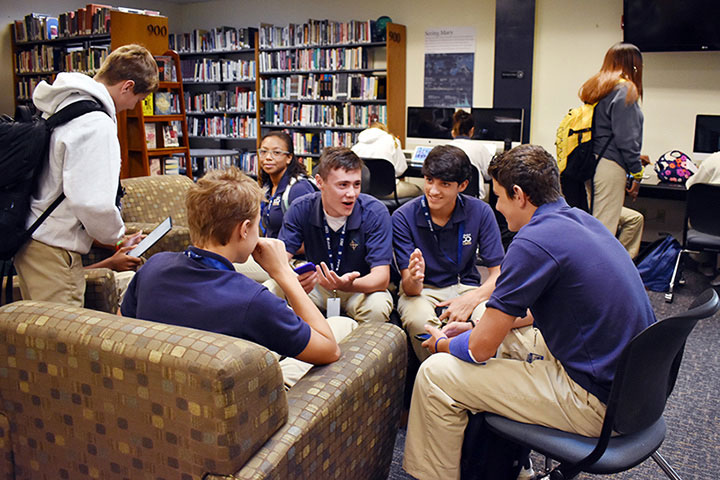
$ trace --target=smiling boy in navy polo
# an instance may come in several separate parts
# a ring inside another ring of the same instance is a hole
[[[373,197],[360,193],[362,160],[349,149],[341,147],[327,147],[320,158],[316,180],[320,192],[305,195],[292,204],[286,214],[278,237],[285,242],[288,258],[292,258],[304,246],[305,258],[317,265],[316,270],[299,276],[300,282],[318,307],[325,310],[329,316],[338,315],[341,310],[358,322],[373,321],[386,322],[392,310],[392,298],[387,289],[390,277],[390,263],[392,259],[392,224],[387,208]]]
[[[404,205],[393,214],[393,241],[396,260],[402,276],[400,297],[398,307],[403,326],[410,336],[415,353],[422,362],[430,354],[414,336],[425,331],[425,324],[440,326],[442,321],[474,321],[482,315],[485,303],[492,293],[503,256],[500,232],[492,209],[483,201],[462,194],[469,182],[471,164],[465,152],[455,146],[437,146],[429,153],[423,165],[422,173],[425,178],[424,195]],[[483,283],[476,265],[477,248],[489,271],[489,277]],[[436,307],[447,307],[440,317],[436,313]]]

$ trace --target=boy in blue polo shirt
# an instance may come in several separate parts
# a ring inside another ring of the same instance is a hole
[[[412,397],[404,457],[404,470],[420,480],[442,478],[460,478],[460,455],[468,412],[493,412],[516,421],[540,425],[592,437],[599,436],[617,361],[622,351],[634,336],[655,321],[655,316],[637,270],[621,244],[599,221],[581,210],[569,207],[560,193],[559,173],[555,159],[540,146],[521,145],[494,159],[489,168],[494,191],[498,197],[497,209],[506,217],[510,231],[517,231],[501,265],[501,272],[484,314],[472,329],[469,323],[455,322],[441,330],[429,325],[425,328],[433,336],[423,344],[435,353],[422,364],[417,375]]]
[[[234,167],[225,171],[211,171],[189,190],[186,200],[190,234],[193,245],[184,252],[162,252],[151,257],[139,270],[130,283],[121,308],[122,315],[221,333],[252,341],[288,358],[280,361],[286,386],[291,386],[315,364],[327,364],[339,359],[340,351],[337,342],[350,333],[357,324],[349,318],[337,317],[326,320],[304,291],[287,261],[284,246],[279,240],[259,237],[261,191],[257,183]],[[235,271],[232,262],[246,262],[250,254],[281,288],[293,309],[262,285]]]
[[[484,311],[484,304],[490,296],[500,271],[500,264],[504,255],[499,229],[492,210],[486,202],[462,194],[469,182],[472,167],[466,153],[458,147],[446,145],[433,148],[424,161],[422,172],[425,179],[424,194],[396,210],[393,215],[393,241],[396,260],[402,276],[398,308],[403,326],[410,337],[416,355],[421,361],[431,355],[414,336],[424,332],[426,323],[440,327],[442,321],[477,321]],[[489,270],[489,276],[483,284],[476,265],[476,253],[477,249]],[[435,307],[444,308],[444,312],[438,317]]]
[[[316,180],[320,192],[308,194],[295,201],[287,211],[278,238],[285,242],[288,258],[292,258],[304,246],[305,258],[316,265],[316,270],[299,276],[303,286],[318,307],[325,310],[328,316],[339,315],[341,310],[359,322],[372,321],[386,322],[393,307],[392,298],[387,289],[389,283],[392,254],[392,229],[390,217],[386,207],[373,197],[360,193],[362,160],[349,149],[341,147],[327,147],[320,158]]]

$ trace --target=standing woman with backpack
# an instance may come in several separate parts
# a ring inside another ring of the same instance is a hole
[[[592,206],[592,214],[617,236],[632,258],[637,255],[642,235],[643,218],[640,213],[623,206],[626,192],[635,200],[638,194],[643,174],[643,162],[641,155],[644,116],[638,102],[642,98],[643,90],[642,81],[643,61],[641,52],[636,46],[626,43],[617,43],[607,51],[601,70],[585,82],[580,89],[579,96],[584,103],[597,104],[594,111],[594,154],[598,155],[605,150],[598,162],[594,177],[587,185],[589,202]]]

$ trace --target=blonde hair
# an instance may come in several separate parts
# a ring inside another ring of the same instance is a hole
[[[110,54],[103,63],[95,76],[96,79],[110,86],[129,80],[134,81],[133,94],[146,94],[157,90],[159,80],[158,75],[158,68],[154,58],[145,47],[135,44],[120,46]]]
[[[630,105],[638,101],[643,95],[642,75],[643,71],[643,61],[641,52],[635,45],[627,43],[617,43],[607,51],[600,71],[594,75],[583,84],[579,91],[579,97],[585,103],[592,104],[597,102],[610,93],[620,82],[625,81],[627,85],[626,104]]]
[[[200,179],[189,190],[186,197],[186,204],[191,241],[194,245],[203,246],[210,242],[226,245],[229,241],[232,233],[236,226],[246,220],[254,221],[259,213],[260,203],[263,196],[262,191],[256,182],[242,172],[236,167],[232,167],[226,170],[213,170]]]

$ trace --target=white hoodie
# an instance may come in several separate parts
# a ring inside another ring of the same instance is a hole
[[[110,115],[103,112],[90,112],[55,129],[51,138],[49,152],[49,165],[40,176],[38,189],[31,203],[31,212],[27,225],[31,225],[63,191],[66,197],[32,235],[34,239],[49,245],[84,254],[88,252],[94,239],[105,244],[114,244],[124,236],[124,224],[115,203],[121,162],[120,149],[117,134],[115,105],[106,87],[88,76],[80,73],[60,73],[52,85],[43,81],[35,89],[33,96],[34,104],[46,118],[67,105],[82,100],[96,98]]]
[[[362,131],[358,136],[358,143],[351,147],[352,151],[362,158],[376,158],[385,159],[393,163],[396,177],[402,175],[407,168],[407,163],[399,142],[394,136],[378,128],[369,128]]]

